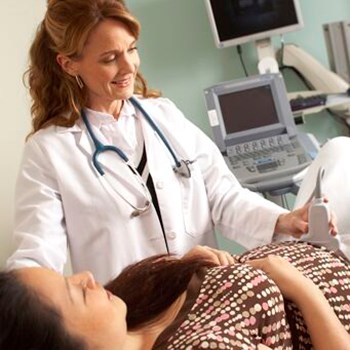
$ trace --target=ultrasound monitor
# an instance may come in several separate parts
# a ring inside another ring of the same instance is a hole
[[[222,95],[218,95],[218,98],[225,126],[226,134],[232,134],[248,130],[278,123],[278,116],[273,97],[270,85],[262,85],[262,86],[250,88],[246,90],[233,92]],[[257,118],[256,106],[259,106],[259,117]]]
[[[289,103],[283,78],[280,73],[269,73],[220,83],[204,90],[208,115],[215,142],[224,156],[231,170],[242,185],[252,190],[260,192],[273,191],[294,191],[295,186],[299,181],[319,149],[318,141],[312,135],[299,132],[295,123]]]
[[[299,2],[298,0],[205,0],[208,15],[215,42],[218,48],[222,48],[259,40],[297,30],[303,28],[303,22]]]
[[[204,91],[209,119],[212,128],[215,141],[221,151],[225,152],[228,147],[237,144],[245,142],[286,133],[293,137],[296,133],[296,128],[288,100],[283,78],[280,73],[253,76],[246,78],[221,83],[208,88]]]

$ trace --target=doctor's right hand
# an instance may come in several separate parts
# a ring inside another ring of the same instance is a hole
[[[302,207],[294,210],[288,213],[282,214],[278,217],[275,227],[274,234],[286,234],[290,235],[295,238],[300,239],[302,235],[308,233],[309,228],[308,224],[309,218],[309,209],[312,202],[308,202]],[[330,220],[329,225],[330,234],[334,236],[338,233],[335,214],[332,211]],[[326,203],[328,202],[327,198],[323,198],[324,202]]]

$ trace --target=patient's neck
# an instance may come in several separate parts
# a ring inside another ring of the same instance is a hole
[[[149,324],[135,331],[129,332],[126,343],[125,350],[151,350],[156,340],[161,333],[173,322],[180,310],[186,298],[186,292],[184,292],[175,300],[173,304],[156,319]]]

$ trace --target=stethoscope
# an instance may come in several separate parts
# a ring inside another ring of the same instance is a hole
[[[81,111],[81,117],[87,129],[87,131],[93,142],[95,147],[92,157],[92,162],[99,175],[107,180],[112,188],[133,208],[131,215],[131,217],[136,217],[147,211],[151,207],[152,197],[145,183],[138,172],[129,160],[126,154],[121,149],[116,146],[103,144],[96,136],[93,131],[90,123],[83,109]],[[135,205],[124,195],[115,189],[115,185],[113,187],[97,158],[103,153],[108,151],[115,152],[126,163],[141,186],[146,200],[144,205],[141,207]],[[190,165],[194,161],[180,159],[179,160],[166,138],[147,112],[135,97],[131,97],[129,100],[135,108],[139,110],[152,128],[156,132],[171,155],[174,161],[173,171],[182,177],[187,178],[191,178],[191,172]]]

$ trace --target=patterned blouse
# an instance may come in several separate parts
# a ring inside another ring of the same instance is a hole
[[[251,250],[239,257],[239,263],[234,265],[217,267],[201,271],[193,277],[188,287],[186,301],[173,323],[159,336],[152,350],[188,350],[217,349],[228,350],[257,349],[258,344],[263,344],[277,350],[300,349],[312,349],[311,342],[300,311],[291,301],[284,300],[280,291],[274,282],[261,271],[244,264],[247,260],[259,258],[272,254],[285,257],[296,267],[317,284],[324,294],[347,331],[350,332],[350,265],[348,260],[334,253],[329,252],[324,248],[318,248],[305,243],[288,242],[276,244],[271,244]]]

